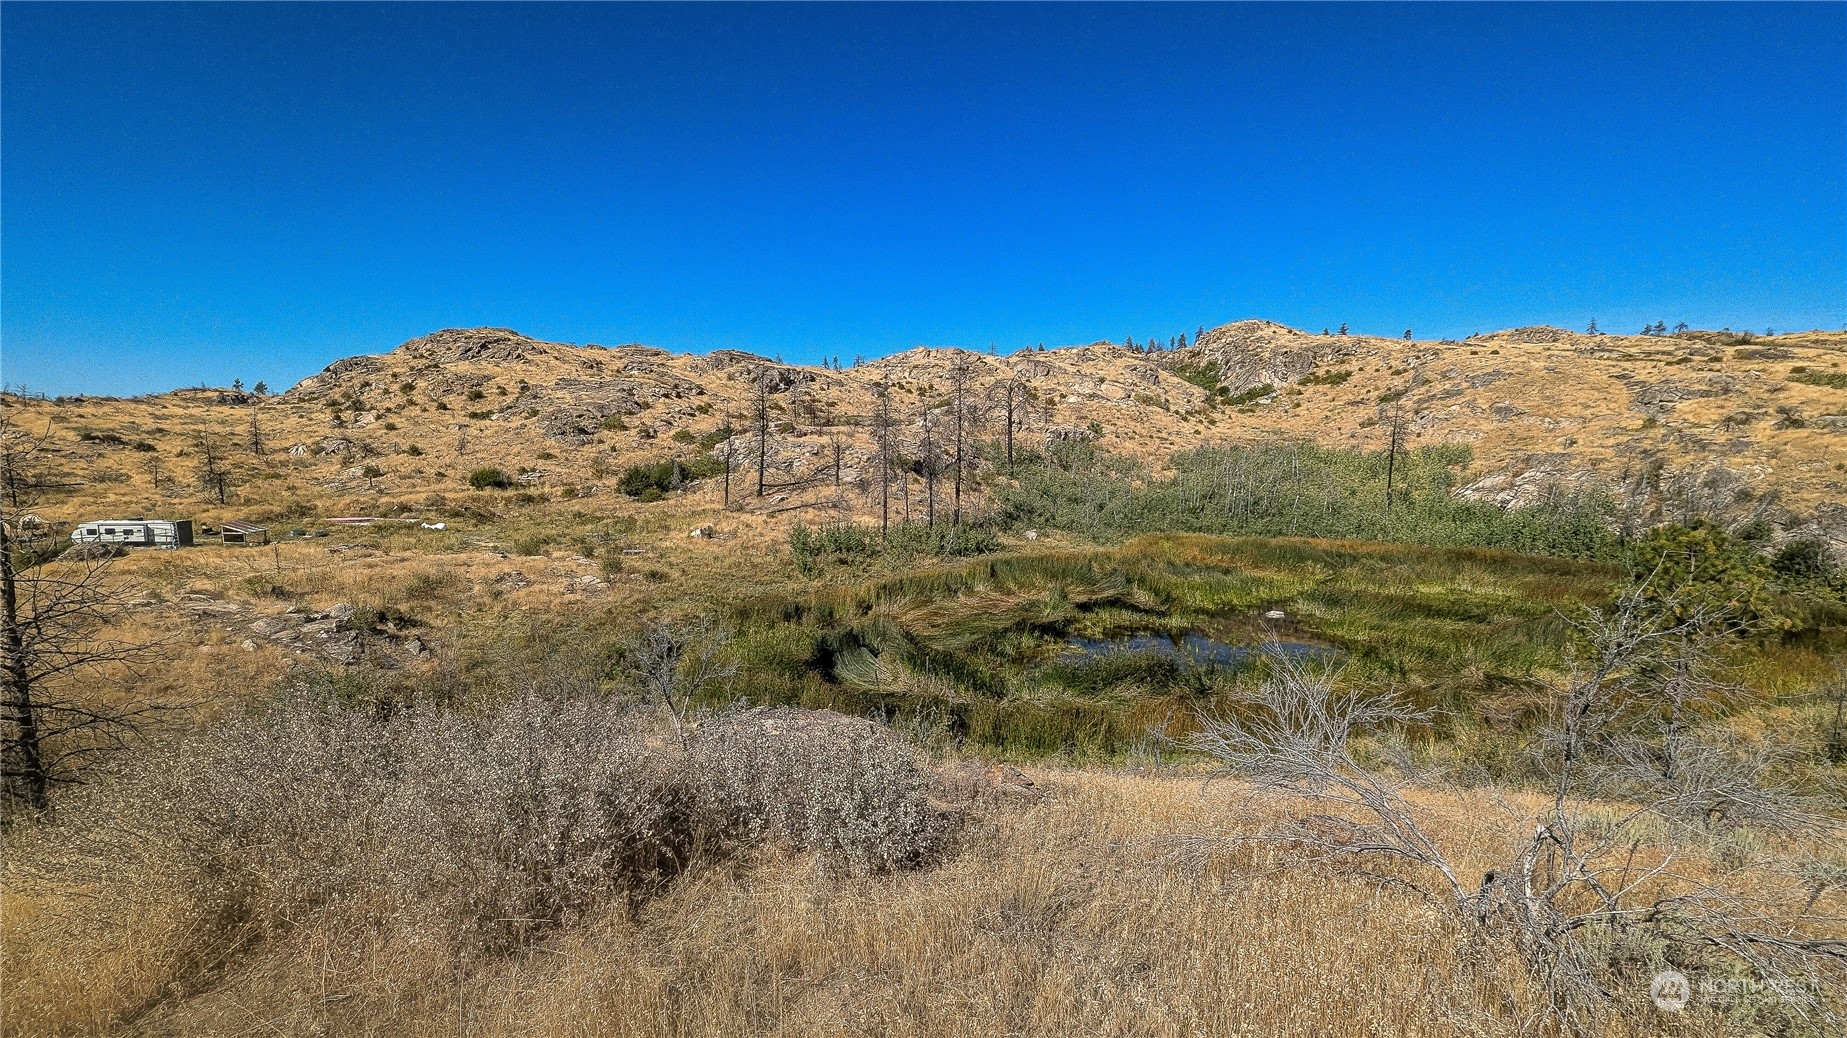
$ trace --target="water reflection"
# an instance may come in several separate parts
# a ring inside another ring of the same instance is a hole
[[[1195,631],[1179,635],[1163,633],[1137,633],[1103,638],[1069,637],[1064,654],[1068,657],[1094,658],[1127,653],[1155,653],[1195,666],[1239,667],[1248,663],[1269,645],[1294,658],[1309,658],[1334,655],[1338,651],[1326,646],[1294,641],[1282,641],[1254,644],[1230,644]]]

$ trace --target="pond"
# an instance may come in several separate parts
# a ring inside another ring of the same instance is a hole
[[[1326,646],[1294,641],[1280,641],[1252,644],[1231,644],[1194,631],[1179,636],[1163,633],[1138,633],[1102,638],[1070,637],[1066,643],[1065,656],[1088,659],[1128,653],[1155,653],[1192,666],[1240,667],[1249,662],[1269,645],[1294,658],[1313,658],[1333,655],[1338,651]]]

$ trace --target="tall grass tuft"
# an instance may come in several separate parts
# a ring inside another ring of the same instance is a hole
[[[1461,471],[1471,457],[1466,446],[1424,446],[1389,459],[1385,452],[1360,452],[1301,442],[1203,448],[1174,455],[1172,477],[1152,480],[1137,465],[1102,454],[1088,443],[1063,444],[1019,468],[1016,480],[995,490],[1010,523],[1069,529],[1103,541],[1154,531],[1377,540],[1445,547],[1486,547],[1584,558],[1612,558],[1619,547],[1611,530],[1615,504],[1601,494],[1558,487],[1528,507],[1512,510],[1457,497]]]

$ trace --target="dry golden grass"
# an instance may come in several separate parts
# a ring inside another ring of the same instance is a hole
[[[189,924],[150,900],[138,916],[95,926],[81,897],[7,891],[5,920],[6,1034],[130,1033],[156,1035],[330,1034],[585,1035],[1287,1035],[1320,1036],[1513,1035],[1539,1011],[1517,969],[1491,949],[1468,950],[1457,927],[1421,900],[1322,872],[1276,870],[1248,852],[1200,864],[1180,853],[1174,834],[1247,831],[1261,820],[1227,786],[1113,773],[1037,771],[1045,799],[990,808],[979,816],[956,857],[936,870],[871,878],[823,873],[810,858],[766,858],[692,875],[637,911],[607,914],[513,958],[470,964],[434,958],[412,946],[338,947],[307,931],[246,951],[216,971],[175,952]],[[1467,867],[1484,867],[1502,852],[1484,800],[1467,794],[1420,794],[1416,799]],[[1715,1021],[1659,1016],[1641,991],[1618,993],[1627,1011],[1615,1033],[1725,1034]]]

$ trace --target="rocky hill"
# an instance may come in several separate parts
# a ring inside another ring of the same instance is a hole
[[[41,508],[48,522],[180,511],[211,517],[436,511],[470,501],[469,472],[497,466],[533,499],[615,499],[620,472],[634,464],[726,452],[754,477],[753,399],[761,386],[773,421],[765,455],[778,491],[760,500],[733,486],[736,506],[763,513],[818,506],[864,511],[874,394],[888,390],[906,451],[915,457],[925,412],[943,406],[960,366],[970,395],[998,414],[1011,389],[1019,442],[1083,438],[1158,466],[1177,449],[1290,436],[1341,446],[1381,450],[1395,421],[1408,445],[1461,444],[1473,450],[1467,494],[1515,507],[1555,484],[1601,481],[1674,507],[1701,499],[1764,506],[1785,522],[1847,542],[1847,334],[1589,336],[1538,326],[1443,342],[1312,334],[1269,322],[1243,321],[1208,330],[1188,349],[1150,354],[1107,343],[996,355],[924,347],[844,370],[788,365],[732,350],[688,356],[640,345],[570,345],[536,340],[504,328],[450,329],[412,340],[385,354],[345,358],[276,397],[229,390],[188,390],[137,398],[5,399],[7,413],[20,428],[50,431],[51,461],[74,487]],[[197,482],[206,446],[233,474],[224,504]],[[721,479],[708,478],[687,489],[690,499],[717,506]]]

